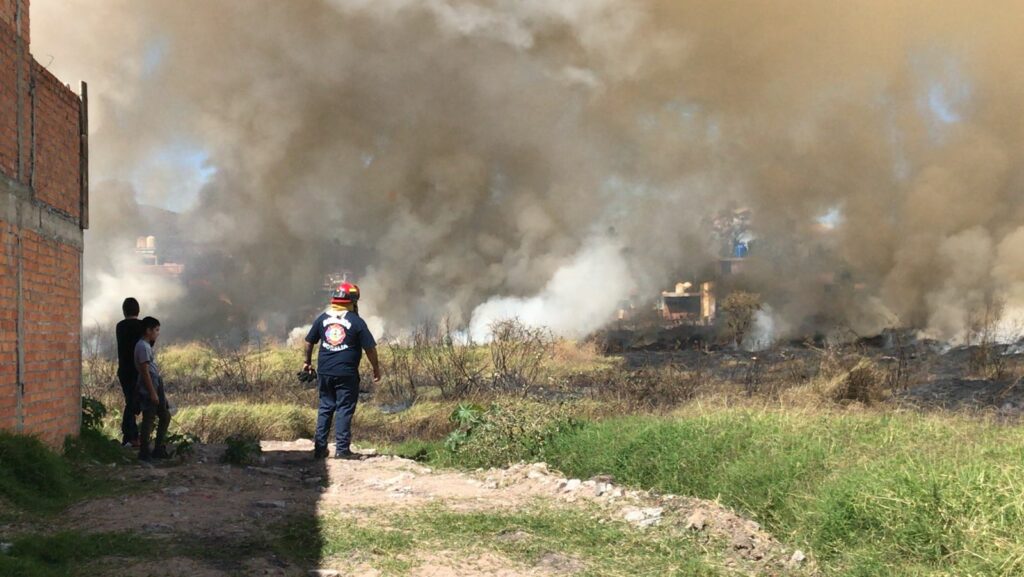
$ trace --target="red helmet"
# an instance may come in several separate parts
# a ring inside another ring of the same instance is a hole
[[[348,304],[357,302],[359,298],[359,289],[357,285],[348,282],[340,283],[332,295],[331,303],[336,304]]]

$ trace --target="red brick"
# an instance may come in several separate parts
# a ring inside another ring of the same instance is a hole
[[[80,407],[81,358],[81,255],[80,250],[0,220],[0,429],[19,428],[55,445],[77,430]],[[74,221],[80,216],[80,98],[29,55],[29,0],[0,0],[0,174],[32,187],[33,199]],[[17,367],[19,347],[23,363],[20,425],[17,411],[19,386]],[[21,298],[21,321],[24,325],[24,340],[18,344],[18,294]]]

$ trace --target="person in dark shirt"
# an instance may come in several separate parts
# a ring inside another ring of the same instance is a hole
[[[116,336],[118,356],[118,365],[117,376],[122,388],[125,400],[125,405],[121,425],[123,446],[139,447],[139,431],[136,418],[139,412],[139,404],[136,385],[138,376],[134,358],[135,347],[142,334],[142,324],[138,317],[140,313],[140,305],[136,299],[129,297],[124,300],[122,306],[123,313],[125,318],[116,325]]]
[[[335,416],[335,440],[336,444],[335,459],[355,459],[360,458],[351,451],[351,423],[358,400],[360,380],[359,367],[364,350],[372,367],[374,382],[380,381],[381,373],[376,348],[376,343],[365,322],[359,317],[357,305],[359,290],[356,285],[346,282],[339,285],[332,298],[330,307],[315,319],[306,337],[304,372],[312,372],[312,352],[315,345],[320,344],[317,362],[319,397],[319,407],[315,439],[314,458],[320,459],[328,457],[328,434]]]

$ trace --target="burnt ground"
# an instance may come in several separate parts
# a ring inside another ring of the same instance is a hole
[[[996,412],[1003,416],[1016,417],[1024,414],[1024,342],[952,347],[936,341],[919,338],[911,331],[890,331],[874,337],[854,340],[841,344],[830,344],[818,341],[784,343],[759,351],[746,351],[731,347],[709,346],[703,335],[677,330],[656,336],[621,333],[604,337],[616,341],[609,347],[607,340],[602,344],[624,357],[624,368],[633,371],[671,367],[701,375],[704,387],[724,387],[741,394],[774,394],[786,389],[806,384],[823,373],[848,370],[862,360],[870,361],[880,386],[887,390],[886,402],[927,410],[940,410]]]

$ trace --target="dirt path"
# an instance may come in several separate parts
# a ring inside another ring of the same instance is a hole
[[[359,575],[404,574],[417,577],[605,574],[587,559],[585,546],[572,539],[576,531],[551,529],[546,551],[523,545],[524,556],[511,557],[503,553],[529,537],[530,530],[485,524],[492,519],[519,519],[517,527],[529,527],[528,511],[546,520],[536,531],[548,531],[559,514],[574,514],[579,523],[620,527],[640,543],[648,539],[681,539],[696,543],[722,574],[793,575],[813,574],[809,561],[772,539],[759,526],[711,502],[625,490],[606,479],[567,480],[540,463],[472,473],[434,471],[414,461],[388,456],[372,456],[361,461],[312,461],[310,441],[265,442],[259,466],[235,467],[218,463],[222,447],[201,446],[193,463],[164,467],[124,466],[112,471],[112,476],[141,488],[130,496],[89,501],[72,508],[63,519],[74,529],[86,531],[138,531],[166,546],[167,553],[142,560],[104,561],[101,575],[147,576],[310,575]],[[461,525],[463,519],[484,524],[477,534]],[[449,533],[463,535],[462,541],[447,538]],[[550,543],[568,543],[564,549]]]

